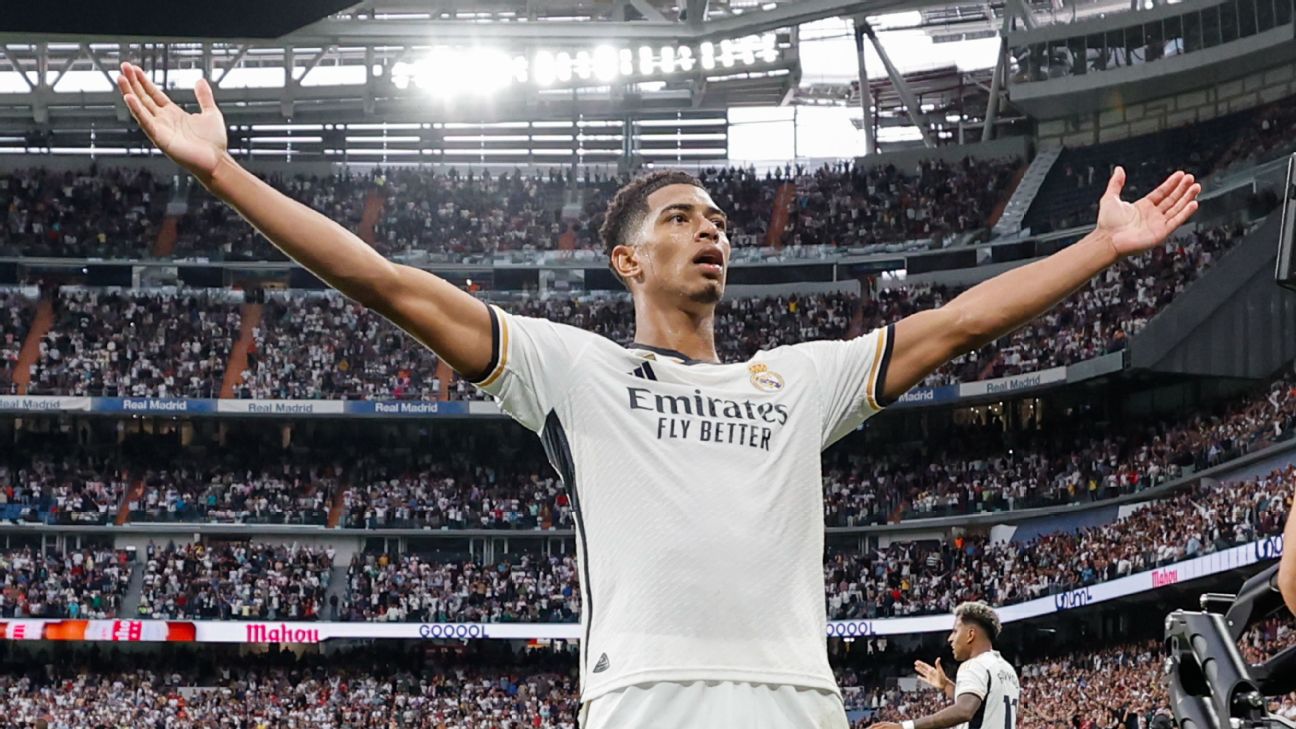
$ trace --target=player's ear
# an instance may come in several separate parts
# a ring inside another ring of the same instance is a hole
[[[611,267],[622,279],[627,281],[638,277],[642,273],[642,268],[638,256],[639,250],[637,246],[621,244],[614,247],[611,253]]]

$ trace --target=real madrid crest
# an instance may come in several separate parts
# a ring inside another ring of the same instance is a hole
[[[759,390],[767,392],[779,392],[785,387],[785,381],[779,373],[769,370],[768,365],[761,363],[750,363],[748,366],[750,383]]]

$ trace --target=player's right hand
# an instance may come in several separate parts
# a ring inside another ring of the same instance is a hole
[[[914,667],[920,679],[937,690],[943,690],[951,681],[944,672],[941,666],[941,660],[937,657],[935,667],[921,660],[915,661]]]
[[[208,182],[227,147],[226,127],[221,113],[215,104],[212,90],[206,79],[199,79],[194,90],[200,109],[198,113],[187,113],[155,86],[140,67],[123,62],[117,82],[126,104],[144,132],[161,151],[204,183]]]

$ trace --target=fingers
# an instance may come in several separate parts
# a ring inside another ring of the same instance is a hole
[[[163,108],[171,103],[168,97],[160,90],[156,87],[142,68],[134,67],[134,76],[138,79],[142,86],[144,91],[155,104],[159,108]]]
[[[128,84],[129,92],[135,95],[145,109],[151,114],[157,114],[159,109],[155,102],[145,92],[137,77],[142,74],[142,70],[135,67],[127,63],[123,63],[121,67],[121,73],[126,79]]]
[[[1109,181],[1105,196],[1114,196],[1119,197],[1126,181],[1126,174],[1122,166],[1117,166],[1114,170]]]
[[[156,119],[153,113],[147,110],[139,98],[133,93],[126,93],[124,97],[125,103],[137,122],[148,137],[156,143]]]
[[[1154,205],[1159,204],[1168,197],[1179,185],[1182,181],[1185,175],[1182,171],[1177,171],[1171,175],[1159,186],[1146,196]]]
[[[1194,186],[1195,179],[1192,175],[1184,174],[1180,179],[1172,191],[1159,201],[1154,199],[1149,195],[1149,199],[1161,212],[1166,213],[1177,205],[1183,198],[1189,189]]]
[[[1177,191],[1177,196],[1170,199],[1163,212],[1167,219],[1172,219],[1179,214],[1191,204],[1195,204],[1201,189],[1200,184],[1192,184],[1187,186],[1181,191]]]
[[[1198,203],[1194,198],[1182,206],[1182,208],[1168,217],[1167,224],[1171,230],[1175,229],[1182,225],[1198,210]]]
[[[201,111],[215,110],[216,106],[212,89],[210,85],[205,78],[200,78],[195,85],[195,95],[199,104]]]

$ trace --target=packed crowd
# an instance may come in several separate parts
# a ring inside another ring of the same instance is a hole
[[[41,341],[38,360],[32,366],[29,394],[135,397],[179,397],[218,398],[230,350],[238,335],[240,323],[239,307],[219,291],[84,289],[64,289],[55,300],[55,323]]]
[[[8,448],[0,456],[0,519],[26,523],[41,522],[66,525],[77,524],[107,524],[115,517],[129,479],[112,453],[98,453],[38,445],[25,444],[21,447]]]
[[[32,366],[29,393],[137,397],[219,397],[240,323],[238,298],[222,291],[67,289],[56,298],[56,324],[42,339],[38,360]],[[486,397],[438,361],[437,357],[377,314],[335,293],[269,295],[249,348],[246,366],[234,380],[234,396],[261,399],[478,399]],[[1032,324],[942,367],[921,384],[932,386],[1007,376],[1065,365],[1123,349],[1131,337],[1245,234],[1240,228],[1225,227],[1186,234],[1130,262],[1112,268]],[[911,285],[884,289],[864,297],[843,293],[734,298],[721,303],[714,328],[721,361],[745,361],[759,350],[807,340],[844,338],[947,303],[963,290],[939,285]],[[628,296],[591,298],[552,297],[520,299],[503,304],[515,314],[548,318],[592,331],[623,344],[632,339],[634,317]],[[30,316],[25,298],[6,298],[6,323],[0,325],[0,377],[5,361],[16,361]]]
[[[579,586],[576,560],[573,555],[511,555],[492,564],[482,564],[475,560],[453,561],[424,558],[417,555],[357,554],[350,565],[346,617],[353,620],[439,622],[573,622],[579,619]]]
[[[951,612],[963,600],[983,600],[997,606],[1042,597],[1182,561],[1280,533],[1296,486],[1296,465],[1239,483],[1216,485],[1202,483],[1194,489],[1170,498],[1148,502],[1125,518],[1098,526],[1046,533],[1032,539],[999,541],[963,536],[945,543],[895,543],[884,549],[830,553],[826,564],[829,616],[842,620]]]
[[[164,548],[150,542],[145,550],[142,588],[138,612],[141,617],[165,619],[192,618],[274,620],[316,620],[323,614],[335,553],[331,546],[322,548],[262,543],[167,544]]]
[[[86,727],[166,727],[172,729],[227,727],[234,729],[375,729],[399,726],[408,729],[576,729],[578,692],[574,658],[565,655],[521,656],[500,662],[386,647],[299,656],[291,652],[236,655],[207,644],[198,650],[168,655],[90,651],[12,655],[0,665],[0,706],[5,709],[5,725],[21,729],[34,729],[42,719],[47,729],[82,729]]]
[[[377,169],[361,174],[262,176],[268,184],[352,230],[359,230],[367,206],[378,210],[370,237],[375,248],[388,255],[416,252],[451,259],[527,250],[602,250],[597,230],[612,194],[629,179],[587,169],[578,179],[567,169],[505,171],[401,168]],[[845,161],[819,167],[787,166],[762,173],[738,167],[704,169],[697,174],[730,218],[735,245],[765,245],[777,241],[789,245],[827,244],[846,248],[929,239],[985,228],[990,213],[1007,197],[1018,160],[983,162],[968,158],[957,162],[925,161],[908,170],[889,165],[869,169]],[[13,256],[150,257],[172,188],[143,170],[90,168],[84,171],[21,170],[0,176],[0,251]],[[189,198],[186,212],[177,219],[174,257],[233,260],[281,260],[285,257],[231,209],[196,184],[178,190]],[[773,238],[767,237],[782,186],[795,185],[784,228]]]
[[[16,394],[17,387],[14,381],[14,376],[17,370],[19,357],[32,320],[34,305],[32,299],[20,291],[0,291],[0,394]]]
[[[118,257],[137,258],[145,255],[153,244],[169,193],[169,186],[144,169],[102,169],[93,164],[85,171],[58,171],[41,168],[18,169],[0,174],[0,254],[36,257]]]
[[[1138,492],[1204,468],[1217,465],[1296,434],[1296,378],[1289,374],[1225,405],[1175,418],[1115,423],[1087,422],[1082,412],[1072,422],[1058,421],[1045,430],[1030,430],[1005,436],[998,432],[961,434],[936,448],[926,444],[916,449],[894,450],[885,458],[838,449],[828,451],[824,460],[826,518],[829,524],[845,526],[884,522],[899,513],[909,518],[1092,501]]]
[[[16,649],[0,660],[0,702],[9,725],[21,728],[77,729],[90,726],[238,727],[244,729],[288,728],[401,727],[423,729],[576,729],[579,696],[575,654],[571,649],[506,651],[478,644],[464,647],[411,647],[399,644],[325,652],[281,651],[239,655],[221,646],[205,645],[162,654],[60,645]],[[1061,649],[1017,663],[1022,689],[1017,726],[1050,729],[1104,729],[1110,727],[1171,728],[1169,701],[1161,676],[1162,653],[1155,639],[1089,648]],[[924,686],[904,691],[897,679],[911,674],[899,664],[902,652],[884,650],[868,667],[836,666],[834,670],[854,727],[864,729],[878,722],[911,719],[934,713],[952,703],[942,693]],[[1291,620],[1275,618],[1245,638],[1244,654],[1251,659],[1291,644]],[[1284,718],[1296,718],[1296,696],[1271,698],[1268,709]]]
[[[0,550],[0,618],[97,618],[116,617],[130,578],[130,570],[126,553],[109,549],[77,549],[64,552],[27,548]]]
[[[244,461],[236,466],[230,464],[230,458],[217,461],[193,458],[165,460],[141,471],[140,480],[145,486],[127,502],[132,521],[199,521],[232,523],[299,523],[324,525],[338,484],[336,469],[316,467],[293,461],[283,454],[277,454],[274,465],[255,464]]]
[[[254,329],[254,344],[249,349],[246,368],[239,377],[234,393],[241,398],[272,399],[390,399],[441,400],[437,358],[434,353],[375,313],[339,294],[272,296],[264,306],[260,324]]]
[[[855,248],[902,241],[922,241],[941,242],[946,236],[985,228],[990,213],[1010,195],[1014,174],[1022,163],[1020,159],[979,160],[968,157],[954,163],[938,160],[921,160],[912,173],[888,164],[869,168],[843,163],[802,170],[793,178],[795,193],[783,238],[787,245],[826,245]]]
[[[187,211],[178,220],[174,256],[178,258],[214,258],[224,260],[288,260],[285,256],[267,241],[230,206],[219,200],[198,184],[191,185]],[[310,207],[347,228],[355,230],[360,222],[366,199],[375,183],[372,175],[347,173],[326,176],[269,174],[263,177],[266,182],[289,197]]]

